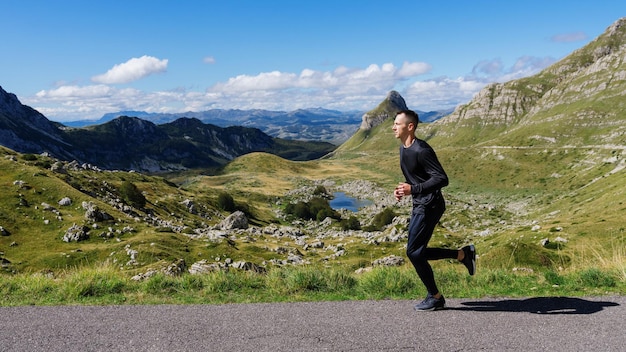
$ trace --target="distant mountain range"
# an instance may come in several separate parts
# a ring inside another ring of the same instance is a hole
[[[85,120],[64,122],[63,125],[73,127],[82,127],[106,123],[120,116],[128,116],[135,117],[158,124],[168,123],[181,118],[195,118],[205,123],[223,127],[241,126],[256,128],[273,137],[293,140],[322,141],[338,145],[344,142],[356,132],[361,124],[364,112],[358,111],[352,111],[344,112],[319,108],[308,108],[288,112],[282,111],[259,110],[215,109],[198,112],[170,113],[150,113],[142,111],[123,111],[105,114],[99,120]],[[426,112],[417,110],[422,122],[433,122],[451,113],[453,109]]]
[[[319,158],[333,150],[336,146],[328,142],[290,140],[268,136],[257,128],[237,126],[229,127],[221,127],[210,124],[206,124],[195,118],[179,118],[174,121],[157,125],[152,122],[135,117],[121,116],[101,124],[81,128],[69,127],[51,121],[35,110],[20,103],[16,96],[5,91],[0,86],[0,144],[21,153],[47,153],[58,159],[92,164],[105,169],[134,170],[148,172],[154,172],[192,168],[212,168],[222,166],[231,160],[241,155],[253,152],[265,152],[277,155],[289,160],[307,160]]]

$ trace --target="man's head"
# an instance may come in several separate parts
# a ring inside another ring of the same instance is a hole
[[[417,113],[411,110],[402,110],[397,112],[394,121],[393,130],[396,138],[402,139],[409,135],[413,136],[419,122],[419,118]]]

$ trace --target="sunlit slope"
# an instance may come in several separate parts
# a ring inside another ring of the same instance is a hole
[[[354,160],[330,157],[312,161],[290,161],[271,154],[263,153],[253,153],[245,155],[234,160],[225,167],[219,175],[208,177],[198,178],[205,186],[211,188],[219,187],[234,193],[243,190],[247,192],[257,193],[269,196],[283,196],[289,191],[311,182],[328,180],[340,183],[356,180],[371,180],[375,182],[387,183],[392,182],[392,176],[395,170],[389,170],[384,163],[379,162],[377,153],[370,158],[366,153],[359,153],[358,158]],[[398,163],[395,157],[392,162]]]
[[[188,226],[193,229],[197,223],[212,221],[189,212],[184,203],[185,199],[193,199],[199,211],[206,213],[216,212],[213,204],[218,192],[210,190],[201,194],[192,194],[161,178],[137,173],[101,171],[81,168],[62,172],[54,172],[49,169],[56,160],[40,155],[21,154],[5,148],[0,148],[0,224],[7,233],[0,237],[0,256],[9,262],[6,268],[20,272],[35,272],[39,270],[70,270],[85,266],[100,265],[105,262],[113,263],[130,273],[151,265],[162,266],[181,258],[193,262],[198,251],[191,251],[188,237],[160,225],[170,223],[178,227]],[[136,209],[129,212],[122,211],[119,188],[126,181],[134,183],[147,200],[145,212]],[[74,225],[89,227],[89,238],[79,242],[64,242],[63,237],[67,230]],[[110,220],[93,222],[87,219],[83,202],[90,203],[111,216]],[[136,262],[130,263],[129,250],[138,251]],[[65,197],[71,200],[71,205],[60,205],[59,201]],[[146,218],[161,219],[152,223]]]

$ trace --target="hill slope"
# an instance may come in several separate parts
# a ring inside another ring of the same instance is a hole
[[[497,248],[513,238],[517,242],[521,236],[528,247],[541,252],[540,239],[560,237],[570,241],[569,247],[572,251],[591,246],[623,246],[625,229],[623,215],[626,211],[625,197],[626,185],[626,70],[626,18],[617,21],[595,40],[534,76],[486,87],[470,102],[457,108],[452,114],[430,124],[420,124],[417,137],[427,140],[436,150],[452,182],[446,191],[450,206],[442,222],[451,231],[463,231],[480,243]],[[361,130],[333,153],[333,159],[367,166],[375,159],[378,167],[392,177],[400,178],[397,157],[398,145],[391,132],[393,113],[371,130]]]

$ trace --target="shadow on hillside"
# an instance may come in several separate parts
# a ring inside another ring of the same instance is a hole
[[[492,300],[465,302],[461,303],[464,307],[450,307],[449,310],[458,310],[488,312],[525,312],[537,314],[591,314],[596,313],[602,310],[606,307],[618,306],[620,304],[614,302],[596,301],[592,301],[578,298],[562,297],[535,297],[537,298],[519,299]]]

